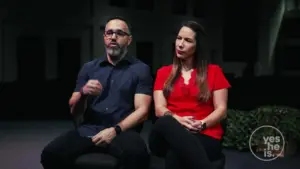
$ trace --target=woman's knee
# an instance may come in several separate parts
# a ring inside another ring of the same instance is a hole
[[[153,125],[156,127],[162,128],[167,127],[172,123],[173,123],[175,119],[171,116],[162,116],[164,117],[159,117],[161,118],[157,119],[155,124]]]
[[[179,125],[179,123],[171,116],[162,116],[164,117],[160,117],[156,122],[154,125],[153,130],[159,131],[159,132],[172,130],[173,126],[175,125]]]

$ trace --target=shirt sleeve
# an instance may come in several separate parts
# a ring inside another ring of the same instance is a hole
[[[153,85],[153,79],[152,74],[149,67],[148,66],[144,69],[143,70],[145,71],[141,71],[139,74],[138,84],[136,90],[136,94],[141,94],[152,95]]]
[[[79,72],[77,77],[76,84],[76,88],[75,86],[74,92],[80,92],[80,89],[86,84],[89,79],[88,73],[89,69],[87,64],[84,64],[84,65]]]
[[[222,70],[219,66],[216,66],[215,69],[215,74],[214,72],[215,76],[214,81],[213,90],[217,90],[221,89],[230,88],[231,86],[227,79],[226,78]]]
[[[163,66],[162,68],[158,69],[158,72],[157,70],[154,86],[154,90],[163,90],[164,86],[164,84],[166,80],[167,76],[166,78],[166,72]]]

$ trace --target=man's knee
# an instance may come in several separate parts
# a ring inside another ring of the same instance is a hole
[[[52,149],[54,148],[48,145],[42,150],[42,151],[40,159],[40,162],[44,169],[53,169],[68,168],[73,164],[69,163],[72,162],[68,159],[68,155],[62,151],[61,151],[57,149]]]
[[[45,146],[41,153],[40,161],[43,165],[47,165],[53,163],[55,161],[57,161],[58,157],[58,152],[56,152],[51,148],[50,144],[49,144]]]
[[[74,131],[70,131],[68,132],[63,134],[53,140],[44,147],[41,153],[41,159],[40,159],[42,164],[47,164],[60,161],[64,161],[68,157],[66,149],[66,143],[65,139]]]
[[[147,147],[145,142],[142,138],[139,133],[130,131],[126,131],[119,135],[119,138],[122,143],[122,152],[120,157],[121,163],[126,169],[128,168],[133,169],[143,168],[147,168],[147,167],[149,163],[149,155]]]
[[[137,156],[143,156],[148,155],[147,146],[145,142],[142,137],[141,137],[139,133],[131,131],[129,131],[121,134],[120,137],[122,137],[122,140],[124,140],[123,151],[124,155]]]

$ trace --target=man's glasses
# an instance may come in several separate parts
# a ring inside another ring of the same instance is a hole
[[[130,34],[121,30],[115,30],[117,31],[112,30],[108,30],[104,32],[104,34],[107,38],[108,36],[109,38],[113,36],[113,34],[116,34],[117,38],[118,37],[130,36]]]

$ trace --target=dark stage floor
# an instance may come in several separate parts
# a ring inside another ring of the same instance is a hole
[[[52,139],[56,136],[65,131],[73,127],[72,122],[66,121],[26,121],[22,122],[21,121],[17,122],[0,122],[0,161],[1,169],[42,169],[42,168],[39,162],[40,154],[42,148],[46,144]],[[283,158],[275,160],[276,161],[266,162],[260,161],[252,156],[251,152],[240,152],[229,150],[224,150],[226,157],[226,169],[299,169],[300,163],[300,156]],[[146,139],[145,131],[149,130],[151,125],[150,122],[146,124],[144,129],[143,136]]]

